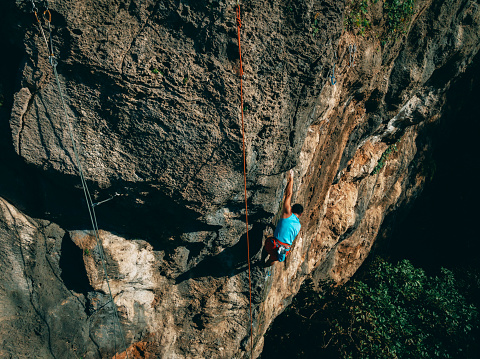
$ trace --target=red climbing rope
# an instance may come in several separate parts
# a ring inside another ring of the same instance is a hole
[[[240,91],[241,109],[242,131],[243,159],[244,188],[245,204],[246,233],[247,241],[248,270],[249,278],[249,299],[250,321],[250,335],[251,343],[250,348],[251,354],[251,358],[253,358],[253,325],[252,304],[251,273],[250,250],[249,232],[248,223],[248,216],[247,193],[246,170],[246,159],[245,138],[244,115],[243,86],[243,66],[242,62],[241,41],[240,30],[242,25],[241,20],[240,4],[238,2],[236,12],[236,16],[238,39],[240,66],[239,72],[240,78]]]

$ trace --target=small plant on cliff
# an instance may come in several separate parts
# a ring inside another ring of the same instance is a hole
[[[162,71],[158,70],[157,68],[153,68],[152,70],[151,68],[151,72],[156,75],[160,74],[160,75],[164,76],[163,75]]]
[[[353,31],[357,29],[360,35],[364,36],[365,32],[371,26],[370,21],[368,16],[368,12],[370,4],[370,0],[351,0],[347,7],[345,19],[344,21],[346,30]],[[373,2],[375,3],[379,0],[375,0]]]
[[[400,34],[405,33],[408,25],[415,10],[415,0],[383,0],[383,15],[385,20],[386,34],[381,37],[382,41],[383,46],[390,40],[396,40]],[[371,5],[377,3],[379,0],[351,0],[346,4],[345,21],[345,28],[349,31],[357,31],[360,35],[364,36],[367,30],[371,27],[372,17],[373,15],[369,12]]]
[[[415,0],[385,0],[384,5],[384,14],[386,18],[387,35],[389,39],[396,39],[398,35],[405,32],[412,15],[414,14],[414,10]]]
[[[377,164],[372,173],[375,174],[377,174],[385,165],[390,155],[393,151],[397,152],[398,150],[396,143],[394,144],[389,146],[384,152],[380,158]]]
[[[310,30],[312,34],[312,37],[314,37],[316,36],[320,29],[319,21],[318,19],[319,13],[317,13],[314,18],[314,21],[312,25],[311,26]]]
[[[331,358],[474,358],[478,347],[477,339],[479,327],[479,313],[477,308],[468,302],[460,291],[452,272],[442,268],[439,276],[428,276],[423,269],[416,268],[407,260],[401,261],[396,265],[377,258],[368,266],[359,279],[350,281],[342,286],[325,285],[323,294],[314,291],[312,285],[305,285],[284,314],[275,321],[284,320],[285,326],[279,330],[277,335],[268,333],[265,342],[265,357],[314,358],[324,357]],[[271,341],[276,344],[271,348]]]
[[[84,249],[84,254],[85,256],[89,256],[90,254],[90,253],[89,249]]]

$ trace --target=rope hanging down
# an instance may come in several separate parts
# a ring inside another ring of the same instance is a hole
[[[248,216],[247,193],[246,170],[246,157],[245,138],[244,115],[243,86],[243,70],[241,46],[241,41],[240,30],[242,25],[241,22],[241,14],[240,5],[237,1],[236,17],[238,38],[239,56],[240,67],[239,71],[240,79],[240,89],[241,111],[242,133],[243,161],[244,188],[245,206],[245,216],[246,228],[247,248],[248,264],[249,286],[249,300],[250,322],[250,346],[251,358],[253,358],[253,326],[252,303],[251,269],[250,252],[249,230],[248,225]]]
[[[89,190],[86,181],[80,160],[79,153],[73,133],[73,129],[69,118],[67,109],[57,70],[57,61],[53,49],[53,45],[51,33],[51,14],[48,8],[48,1],[43,15],[49,15],[46,21],[48,25],[50,42],[47,39],[41,23],[38,17],[37,12],[38,10],[35,4],[34,0],[32,0],[33,11],[37,20],[40,32],[44,40],[49,51],[49,61],[53,68],[54,73],[64,113],[66,124],[67,122],[70,139],[72,143],[75,159],[79,174],[92,226],[103,268],[109,296],[109,302],[111,302],[116,321],[114,321],[114,336],[115,358],[117,354],[116,329],[117,321],[119,328],[127,359],[129,358],[127,350],[125,335],[122,329],[117,307],[114,302],[107,271],[106,263],[103,246],[100,240],[97,220],[93,201]]]

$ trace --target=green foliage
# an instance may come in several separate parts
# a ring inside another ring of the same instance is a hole
[[[377,174],[385,165],[390,155],[393,151],[397,152],[398,150],[396,143],[394,144],[389,146],[384,152],[378,162],[372,173],[375,174]]]
[[[84,255],[89,256],[90,254],[90,253],[89,249],[84,249]]]
[[[389,38],[397,38],[398,34],[405,32],[407,25],[411,18],[414,13],[415,0],[385,0],[384,5],[384,13],[386,17],[386,23],[387,31]]]
[[[360,281],[353,281],[344,287],[335,289],[331,292],[325,312],[332,324],[330,331],[324,334],[332,341],[344,358],[408,358],[430,358],[434,357],[449,358],[464,358],[471,344],[466,337],[472,333],[478,317],[477,309],[467,303],[456,287],[453,273],[443,268],[439,277],[428,277],[422,269],[414,268],[412,264],[405,260],[395,266],[379,259],[372,267],[367,277]],[[344,305],[338,305],[339,298]]]
[[[151,71],[152,73],[157,75],[158,74],[164,75],[163,74],[163,73],[156,68],[155,68],[151,69]]]
[[[379,259],[372,263],[359,280],[352,280],[343,286],[325,285],[323,295],[314,291],[312,285],[306,285],[285,313],[287,325],[273,334],[277,352],[264,353],[269,357],[276,354],[280,357],[307,358],[329,357],[338,358],[473,358],[479,348],[475,340],[479,330],[479,314],[477,308],[467,302],[457,287],[455,277],[451,271],[442,268],[439,276],[428,276],[423,269],[416,268],[408,261],[404,260],[395,265]],[[267,351],[272,340],[270,332],[265,341]],[[288,353],[289,339],[295,343],[295,349]],[[283,340],[283,346],[279,343]]]
[[[405,33],[408,25],[415,10],[415,0],[383,0],[383,16],[385,20],[386,34],[380,38],[383,47],[389,40],[396,40],[400,34]],[[378,3],[378,0],[350,0],[347,4],[346,8],[345,23],[345,27],[347,31],[357,31],[360,35],[364,36],[366,32],[371,26],[373,14],[370,14],[372,4]]]
[[[186,85],[187,84],[189,80],[188,76],[185,76],[183,80],[183,84]]]
[[[345,28],[350,31],[357,29],[359,31],[360,35],[364,36],[365,32],[371,26],[370,21],[368,17],[369,8],[370,4],[370,0],[351,0],[348,6],[348,9],[345,18]],[[373,3],[375,3],[379,0],[374,0]]]
[[[310,30],[312,34],[313,37],[315,37],[319,31],[320,30],[320,26],[319,21],[317,17],[318,17],[319,13],[317,13],[314,18],[314,21],[312,25],[311,26]]]
[[[461,292],[465,297],[468,302],[480,306],[480,268],[471,267],[460,268],[456,269],[454,273],[457,280],[456,284]]]

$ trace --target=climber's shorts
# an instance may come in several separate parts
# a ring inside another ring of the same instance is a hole
[[[273,237],[269,237],[265,240],[264,247],[265,249],[270,256],[269,260],[274,261],[278,261],[278,250],[280,243],[288,248],[291,247],[287,245],[280,242]],[[286,253],[287,256],[289,252],[289,249]]]
[[[264,247],[265,249],[270,256],[269,260],[270,259],[272,261],[278,261],[277,250],[275,247],[274,240],[274,238],[273,237],[269,237],[265,240]]]

